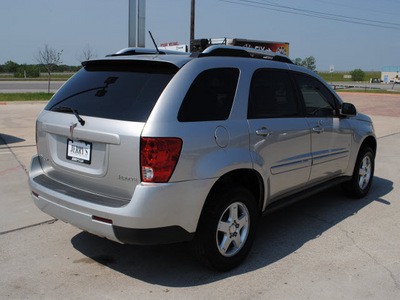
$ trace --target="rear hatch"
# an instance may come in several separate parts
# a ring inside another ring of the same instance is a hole
[[[168,63],[139,60],[106,60],[89,62],[58,91],[45,108],[39,117],[37,123],[37,138],[38,152],[43,170],[47,177],[65,186],[113,198],[130,199],[137,184],[141,182],[140,169],[140,138],[142,130],[158,98],[178,69],[175,65]]]

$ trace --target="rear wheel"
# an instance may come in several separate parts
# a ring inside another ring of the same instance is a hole
[[[239,187],[225,190],[210,196],[203,211],[199,223],[194,244],[196,254],[201,262],[214,269],[221,271],[225,271],[233,268],[240,264],[247,255],[253,242],[257,223],[258,215],[256,202],[253,195],[246,189]]]
[[[345,183],[343,186],[347,193],[351,196],[357,198],[361,198],[365,196],[368,192],[371,186],[374,174],[374,167],[375,163],[374,160],[375,156],[372,149],[367,146],[360,150],[355,166],[353,174],[351,181]]]

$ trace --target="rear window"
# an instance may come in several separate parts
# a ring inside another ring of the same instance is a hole
[[[81,115],[103,118],[130,121],[145,122],[148,118],[154,106],[160,95],[173,76],[177,72],[178,68],[172,65],[148,62],[116,61],[112,61],[87,65],[71,78],[54,96],[44,109],[52,111],[69,112],[64,108],[72,108]]]

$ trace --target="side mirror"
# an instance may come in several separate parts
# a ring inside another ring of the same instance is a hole
[[[351,103],[343,103],[341,110],[341,115],[344,117],[353,117],[357,115],[357,111],[355,106]]]

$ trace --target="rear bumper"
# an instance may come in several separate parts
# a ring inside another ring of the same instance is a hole
[[[33,199],[36,206],[44,212],[54,217],[84,230],[120,243],[139,244],[161,244],[187,241],[193,238],[204,202],[207,196],[205,191],[209,190],[216,180],[201,180],[161,184],[149,184],[143,183],[137,185],[131,200],[125,205],[117,207],[105,205],[87,198],[87,192],[83,192],[61,183],[57,182],[58,189],[53,189],[51,184],[45,184],[41,181],[35,180],[38,176],[46,176],[41,167],[39,158],[35,155],[32,160],[29,181]],[[64,185],[62,190],[59,185]]]
[[[172,226],[159,228],[145,229],[138,229],[128,228],[113,226],[115,236],[116,236],[118,241],[123,243],[130,244],[146,245],[163,244],[183,242],[192,240],[194,237],[194,233],[190,233],[185,230],[181,227],[177,226]]]

